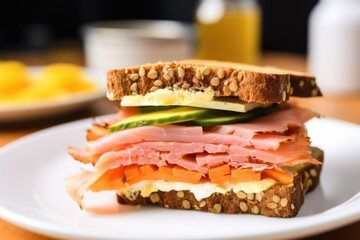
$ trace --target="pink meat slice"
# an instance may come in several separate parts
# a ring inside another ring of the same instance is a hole
[[[146,164],[156,165],[159,167],[169,164],[174,164],[190,170],[198,171],[206,174],[208,171],[207,167],[199,166],[191,156],[193,153],[203,153],[205,148],[204,144],[189,143],[167,142],[160,143],[156,142],[144,142],[140,143],[134,144],[125,149],[118,151],[113,151],[105,153],[99,158],[95,165],[96,172],[105,173],[108,169],[112,169],[122,165],[125,166],[135,164],[143,165]]]
[[[206,166],[209,168],[224,164],[225,163],[229,162],[230,158],[228,153],[224,153],[210,154],[202,153],[204,154],[197,154],[196,157],[196,161],[199,166]]]
[[[284,143],[276,150],[260,150],[253,147],[243,147],[235,145],[230,146],[226,145],[220,145],[200,143],[164,142],[142,142],[129,145],[124,149],[117,151],[113,151],[105,153],[100,157],[95,166],[97,172],[104,172],[111,168],[115,168],[121,165],[141,164],[148,164],[160,166],[164,166],[168,164],[172,164],[177,165],[189,170],[199,171],[204,174],[208,173],[209,168],[230,162],[242,163],[243,167],[252,159],[256,159],[257,162],[265,163],[272,167],[283,162],[290,162],[295,159],[299,158],[303,159],[311,157],[308,147],[309,142],[307,137],[303,136],[297,141]]]
[[[104,153],[110,151],[121,149],[123,145],[134,144],[134,143],[154,141],[163,142],[176,142],[199,143],[224,144],[235,144],[243,146],[250,146],[251,142],[247,139],[243,139],[237,136],[219,134],[208,132],[203,133],[202,127],[196,127],[174,126],[168,125],[170,126],[146,126],[119,131],[96,140],[87,142],[86,148],[90,151],[90,155],[94,155]]]
[[[308,138],[304,137],[295,142],[291,142],[281,145],[278,149],[274,151],[270,150],[261,150],[250,147],[229,146],[229,151],[231,161],[236,161],[236,159],[231,157],[238,155],[243,156],[249,156],[250,158],[260,160],[271,165],[279,164],[283,162],[289,162],[295,159],[302,158],[312,159],[311,153],[308,148],[309,144]]]
[[[167,125],[165,126],[146,126],[128,129],[110,134],[96,140],[87,142],[86,146],[89,151],[93,154],[97,154],[106,152],[111,151],[117,149],[122,145],[136,143],[144,141],[166,141],[172,136],[179,136],[184,135],[190,137],[196,135],[202,135],[203,131],[202,127],[198,126],[192,127],[187,127],[172,125]]]
[[[303,127],[304,123],[314,117],[319,115],[307,109],[297,108],[293,107],[279,111],[273,113],[256,119],[248,123],[242,123],[226,125],[222,125],[215,130],[215,132],[225,134],[231,134],[242,137],[246,139],[251,139],[255,135],[259,133],[283,133],[287,131],[290,127],[296,127],[294,128]]]
[[[81,208],[83,208],[83,204],[82,202],[84,194],[88,189],[91,184],[95,181],[96,174],[94,172],[84,171],[83,172],[70,176],[65,179],[65,187],[67,192],[77,203],[80,207]]]
[[[298,132],[295,133],[291,135],[271,134],[258,134],[254,135],[250,141],[250,145],[257,149],[268,150],[275,150],[279,148],[282,143],[293,141],[298,137]]]

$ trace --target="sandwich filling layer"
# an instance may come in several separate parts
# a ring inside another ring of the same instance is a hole
[[[174,125],[154,125],[131,128],[107,134],[108,124],[104,123],[96,125],[88,131],[88,141],[84,149],[70,147],[69,152],[74,158],[84,163],[91,163],[94,167],[93,171],[85,171],[79,174],[68,178],[66,182],[68,193],[81,205],[84,192],[90,190],[95,192],[107,190],[126,191],[133,189],[137,190],[144,186],[143,195],[149,194],[157,189],[162,191],[177,186],[192,191],[200,198],[213,192],[234,191],[238,188],[244,192],[244,186],[252,186],[246,191],[252,191],[269,187],[276,182],[288,185],[292,184],[292,173],[286,169],[303,163],[320,164],[313,156],[309,148],[310,142],[303,124],[317,114],[308,110],[290,107],[258,118],[250,122],[215,126],[211,127]],[[120,112],[119,119],[126,115]]]

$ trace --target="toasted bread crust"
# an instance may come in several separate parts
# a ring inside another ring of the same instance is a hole
[[[234,63],[199,60],[184,60],[184,61],[149,64],[139,66],[109,70],[107,73],[107,95],[110,100],[120,100],[125,96],[135,94],[139,94],[143,95],[161,88],[177,89],[181,89],[193,91],[200,91],[206,88],[211,87],[217,97],[232,96],[237,97],[246,102],[269,103],[279,103],[288,100],[289,96],[306,97],[322,96],[314,77],[305,73],[284,70],[268,67],[260,67],[249,65]]]
[[[294,178],[293,185],[288,186],[278,183],[264,191],[256,193],[247,193],[241,192],[235,193],[231,191],[224,194],[218,193],[214,193],[210,196],[201,200],[197,200],[192,192],[188,191],[171,191],[167,192],[159,191],[153,193],[148,197],[143,197],[139,194],[135,194],[137,198],[130,200],[124,195],[118,195],[118,202],[122,204],[137,205],[143,205],[154,204],[166,208],[190,210],[197,210],[215,213],[229,213],[233,214],[238,213],[257,214],[274,217],[295,217],[304,201],[306,193],[312,191],[318,184],[322,165],[317,165],[309,164],[304,168],[298,169]],[[311,148],[314,157],[322,162],[323,160],[323,151],[317,148]]]

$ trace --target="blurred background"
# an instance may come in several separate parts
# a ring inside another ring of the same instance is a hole
[[[13,60],[21,62],[0,65],[0,100],[0,104],[5,105],[10,101],[20,99],[24,102],[31,98],[41,100],[94,89],[80,73],[84,70],[81,66],[100,70],[101,75],[90,75],[97,80],[103,97],[105,89],[105,70],[150,62],[196,58],[231,61],[277,67],[314,74],[321,89],[325,96],[354,96],[358,99],[360,91],[360,69],[358,65],[360,61],[360,0],[303,0],[299,1],[279,0],[165,0],[138,1],[92,0],[55,0],[51,1],[39,0],[26,1],[12,0],[1,0],[0,5],[0,61]],[[326,101],[329,105],[329,110],[324,109],[324,113],[349,119],[352,113],[341,109],[345,100],[322,98],[313,101]],[[25,71],[28,66],[44,66],[53,63],[70,63],[78,66],[60,65],[52,66],[43,73],[39,81],[30,81],[31,76]],[[10,119],[8,111],[0,111],[0,118]],[[352,108],[359,108],[359,100],[351,100]],[[48,107],[48,111],[59,112],[52,107]],[[16,83],[19,78],[23,80]]]
[[[9,1],[3,0],[0,4],[1,13],[0,18],[1,22],[0,29],[0,59],[3,52],[22,51],[41,51],[51,48],[74,47],[83,47],[81,27],[92,22],[108,20],[156,19],[167,20],[173,20],[191,23],[196,21],[196,10],[200,3],[192,0],[160,0],[144,1],[134,0],[130,1],[100,0],[85,0],[63,1],[59,0],[49,1],[42,0],[24,1],[13,0]],[[309,13],[318,1],[315,0],[289,1],[285,0],[258,0],[262,12],[261,29],[261,50],[266,51],[273,51],[292,52],[305,54],[307,50],[307,25]]]

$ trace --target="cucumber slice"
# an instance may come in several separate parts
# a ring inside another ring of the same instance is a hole
[[[235,113],[231,112],[231,114],[226,115],[218,114],[217,117],[203,118],[198,118],[187,122],[184,124],[194,125],[198,125],[206,127],[210,126],[236,123],[247,122],[252,120],[257,117],[268,114],[272,112],[276,109],[276,105],[273,106],[264,108],[258,108],[245,113]]]
[[[177,107],[171,109],[160,111],[145,113],[140,113],[129,117],[111,126],[108,131],[108,134],[125,129],[130,128],[138,127],[148,125],[162,125],[175,123],[184,122],[192,120],[199,118],[206,118],[209,114],[209,109],[202,108],[186,107]]]

